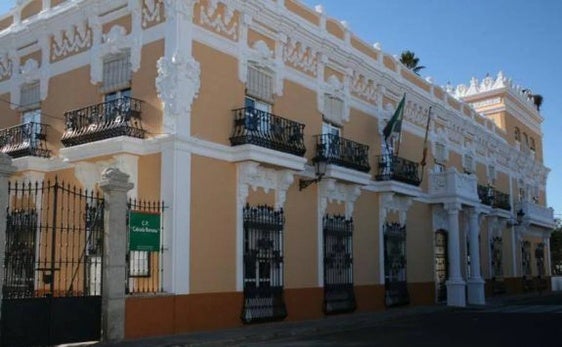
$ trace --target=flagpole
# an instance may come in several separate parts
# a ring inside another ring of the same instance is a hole
[[[402,123],[402,118],[400,121],[400,128],[398,136],[398,141],[396,149],[396,153],[395,156],[398,157],[400,148],[401,139],[402,129],[401,131]],[[406,93],[404,93],[403,98],[404,102],[405,101]],[[404,112],[403,108],[402,110],[402,114]]]
[[[429,106],[428,113],[428,117],[426,127],[423,149],[422,159],[420,163],[421,167],[421,173],[420,184],[423,180],[425,170],[427,154],[428,150],[428,143],[427,145],[428,140],[428,136],[431,117],[431,114],[432,106]]]

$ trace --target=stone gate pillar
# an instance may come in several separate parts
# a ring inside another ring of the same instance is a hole
[[[8,182],[11,175],[16,171],[16,167],[13,166],[11,157],[3,153],[0,153],[0,318],[1,320],[2,304],[2,288],[5,270],[3,265],[5,260],[6,225],[7,211],[6,207],[9,206],[9,201]]]
[[[119,340],[124,339],[125,313],[126,267],[127,229],[126,221],[127,209],[127,192],[133,188],[133,184],[129,182],[129,176],[115,168],[107,168],[102,174],[102,178],[99,185],[104,193],[104,252],[102,281],[103,285],[102,294],[102,336],[104,341]]]

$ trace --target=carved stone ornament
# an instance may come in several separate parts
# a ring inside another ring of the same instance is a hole
[[[320,89],[321,89],[317,94],[318,109],[320,113],[324,113],[325,98],[327,95],[338,99],[342,100],[343,104],[342,121],[345,122],[349,121],[349,116],[350,112],[349,107],[350,98],[349,83],[349,78],[346,73],[342,82],[336,75],[330,75]],[[351,70],[348,72],[351,73]]]
[[[242,83],[247,83],[248,67],[251,63],[251,65],[270,71],[273,76],[273,93],[280,96],[283,94],[283,77],[282,72],[284,68],[279,60],[275,59],[273,50],[270,49],[266,42],[262,40],[258,40],[249,48],[242,52],[239,61],[239,78]]]
[[[361,193],[360,185],[338,183],[335,179],[324,179],[318,183],[319,187],[319,215],[324,215],[328,205],[328,203],[336,202],[345,204],[345,212],[346,218],[351,218],[354,210],[354,204]]]
[[[156,22],[160,22],[163,16],[162,5],[164,0],[144,0],[144,5],[142,11],[142,24],[143,28],[147,28],[150,24]]]
[[[127,191],[133,188],[133,184],[129,182],[129,175],[120,171],[119,169],[112,167],[105,169],[102,173],[102,175],[100,183],[100,187],[104,190],[108,190]]]
[[[317,77],[318,63],[318,52],[311,47],[302,42],[288,36],[285,45],[284,43],[283,52],[283,59],[286,64],[309,74],[314,77]]]
[[[13,66],[12,61],[9,56],[8,52],[0,52],[0,81],[2,80],[11,78],[12,74],[12,68]]]
[[[207,0],[207,6],[201,5],[200,10],[200,20],[202,24],[213,30],[217,33],[225,36],[236,42],[239,37],[239,24],[235,19],[233,6],[226,1],[222,0]],[[222,3],[224,7],[224,11],[221,13],[218,4]]]
[[[65,30],[60,30],[53,35],[53,41],[51,47],[51,59],[53,60],[64,57],[90,47],[92,43],[92,37],[91,30],[84,21],[76,25],[72,25]]]
[[[380,197],[381,219],[381,223],[385,223],[387,215],[392,212],[397,212],[399,215],[399,221],[400,225],[405,225],[406,221],[407,213],[413,202],[412,197],[398,195],[394,193],[381,193]]]
[[[41,73],[38,62],[34,59],[28,59],[20,69],[20,80],[22,83],[29,84],[41,79]]]
[[[157,92],[164,105],[164,127],[169,131],[175,131],[175,119],[182,116],[186,117],[190,114],[192,102],[198,95],[200,87],[200,66],[198,62],[191,57],[186,58],[175,53],[172,58],[162,57],[158,60],[157,65],[158,75],[155,81]]]
[[[140,68],[141,58],[142,35],[142,31],[137,31],[128,35],[125,28],[119,25],[113,25],[107,34],[102,35],[101,42],[94,42],[91,51],[91,81],[93,85],[103,81],[103,61],[106,56],[112,54],[118,54],[128,50],[130,53],[130,63],[131,69],[134,73]],[[92,27],[97,31],[101,30],[98,23],[93,23]]]
[[[239,203],[244,205],[249,192],[249,188],[251,188],[255,191],[259,188],[263,189],[266,194],[273,189],[275,192],[275,208],[283,208],[286,200],[286,193],[287,191],[294,181],[294,173],[289,170],[278,170],[261,167],[259,163],[250,161],[238,164],[238,185]]]

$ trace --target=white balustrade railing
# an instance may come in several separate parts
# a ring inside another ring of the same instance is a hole
[[[450,168],[444,172],[436,173],[430,173],[429,188],[429,193],[433,198],[446,197],[451,197],[463,199],[471,201],[479,201],[477,190],[477,179],[475,175],[472,175],[458,172],[455,168]]]

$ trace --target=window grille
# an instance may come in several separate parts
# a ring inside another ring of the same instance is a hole
[[[258,68],[254,66],[248,66],[248,75],[246,89],[246,94],[249,96],[272,103],[273,103],[273,79],[272,75],[263,70]]]
[[[37,80],[37,82],[22,85],[21,89],[20,100],[21,110],[23,111],[33,109],[40,107],[40,84]]]
[[[329,121],[337,124],[341,124],[343,116],[344,104],[342,100],[338,98],[325,94],[324,97],[324,115],[325,119]]]
[[[130,52],[126,52],[109,56],[104,60],[103,69],[103,85],[101,89],[101,93],[107,93],[128,88],[130,87],[131,81],[131,75]]]
[[[444,164],[446,161],[446,149],[444,144],[442,143],[436,143],[435,146],[435,153],[434,158],[436,163],[440,164]]]

